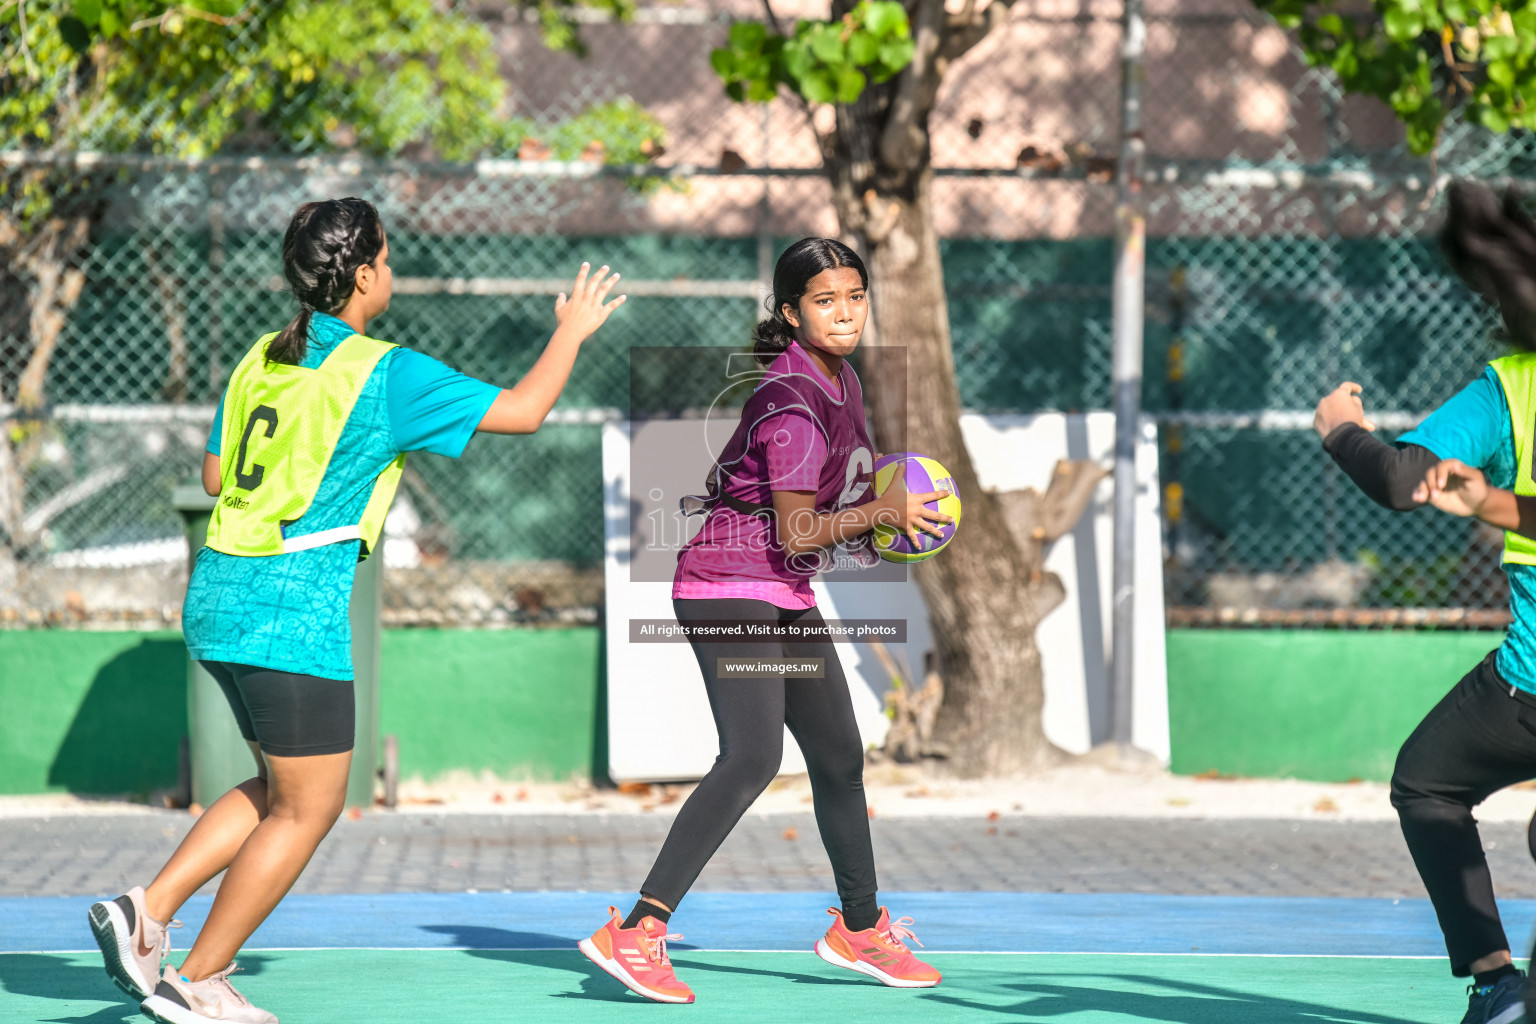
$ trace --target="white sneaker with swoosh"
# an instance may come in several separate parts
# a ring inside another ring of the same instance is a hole
[[[224,970],[204,979],[194,982],[181,977],[173,966],[166,966],[154,993],[142,1002],[141,1011],[151,1018],[164,1024],[213,1024],[217,1022],[234,1022],[238,1024],[278,1024],[278,1018],[269,1012],[254,1006],[230,983],[229,976],[239,968],[233,960]]]
[[[170,949],[168,928],[181,926],[179,920],[163,924],[151,918],[147,913],[143,887],[134,887],[122,896],[92,904],[89,910],[90,927],[103,955],[105,968],[113,982],[128,995],[141,1000],[152,993],[160,978],[162,965]]]

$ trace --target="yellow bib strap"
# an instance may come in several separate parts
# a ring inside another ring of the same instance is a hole
[[[312,503],[357,400],[379,360],[395,346],[356,334],[342,341],[316,369],[266,361],[266,350],[275,334],[262,337],[236,367],[226,391],[220,463],[222,489],[208,529],[208,546],[224,553],[245,556],[268,556],[361,539],[363,558],[373,550],[403,470],[403,453],[378,476],[360,523],[284,538],[285,529],[300,521]]]
[[[1511,427],[1515,444],[1516,464],[1514,491],[1517,495],[1536,495],[1536,465],[1532,465],[1536,447],[1536,354],[1521,353],[1501,358],[1490,363],[1501,383],[1511,415]],[[1502,562],[1536,566],[1536,542],[1511,531],[1506,531]]]

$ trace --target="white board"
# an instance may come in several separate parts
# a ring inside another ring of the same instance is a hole
[[[705,471],[735,424],[653,420],[638,424],[608,424],[603,432],[609,757],[610,774],[617,780],[682,780],[702,777],[718,754],[718,742],[696,661],[688,643],[630,642],[630,619],[673,619],[670,591],[677,546],[700,527],[677,514],[677,499],[700,490]],[[1106,738],[1111,522],[1107,481],[1077,529],[1054,545],[1046,562],[1065,582],[1068,600],[1044,620],[1039,633],[1045,677],[1045,729],[1050,740],[1077,753]],[[984,488],[1044,487],[1058,458],[1088,458],[1107,463],[1113,442],[1112,415],[963,416],[962,429]],[[1168,751],[1159,512],[1155,428],[1148,422],[1138,452],[1138,531],[1135,743],[1167,760]],[[826,619],[906,619],[907,643],[887,647],[920,677],[925,653],[933,648],[926,610],[914,581],[884,585],[816,580],[812,585]],[[887,675],[866,643],[835,644],[849,686],[861,734],[867,744],[880,744],[888,724],[882,712]],[[804,772],[803,758],[786,731],[782,773]],[[632,458],[639,450],[645,469],[645,493],[632,493]]]

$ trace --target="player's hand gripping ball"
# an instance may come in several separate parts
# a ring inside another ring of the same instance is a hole
[[[881,558],[891,562],[910,563],[924,560],[942,551],[953,537],[961,519],[962,505],[955,482],[946,469],[933,459],[914,452],[887,454],[875,462],[874,470],[876,495],[883,495],[898,473],[903,471],[907,493],[920,494],[943,490],[950,492],[946,497],[927,503],[927,507],[952,517],[953,522],[942,525],[939,537],[918,529],[918,546],[914,547],[907,535],[899,529],[884,525],[876,525],[873,537],[875,549]]]

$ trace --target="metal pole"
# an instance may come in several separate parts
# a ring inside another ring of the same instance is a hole
[[[1146,148],[1141,130],[1141,93],[1145,31],[1143,0],[1125,0],[1123,19],[1121,145],[1117,172],[1116,245],[1113,297],[1113,401],[1116,421],[1115,434],[1112,620],[1112,680],[1110,704],[1114,743],[1124,751],[1132,746],[1133,729],[1134,653],[1136,453],[1140,420],[1143,349],[1145,248],[1145,215],[1142,207],[1141,171]]]

